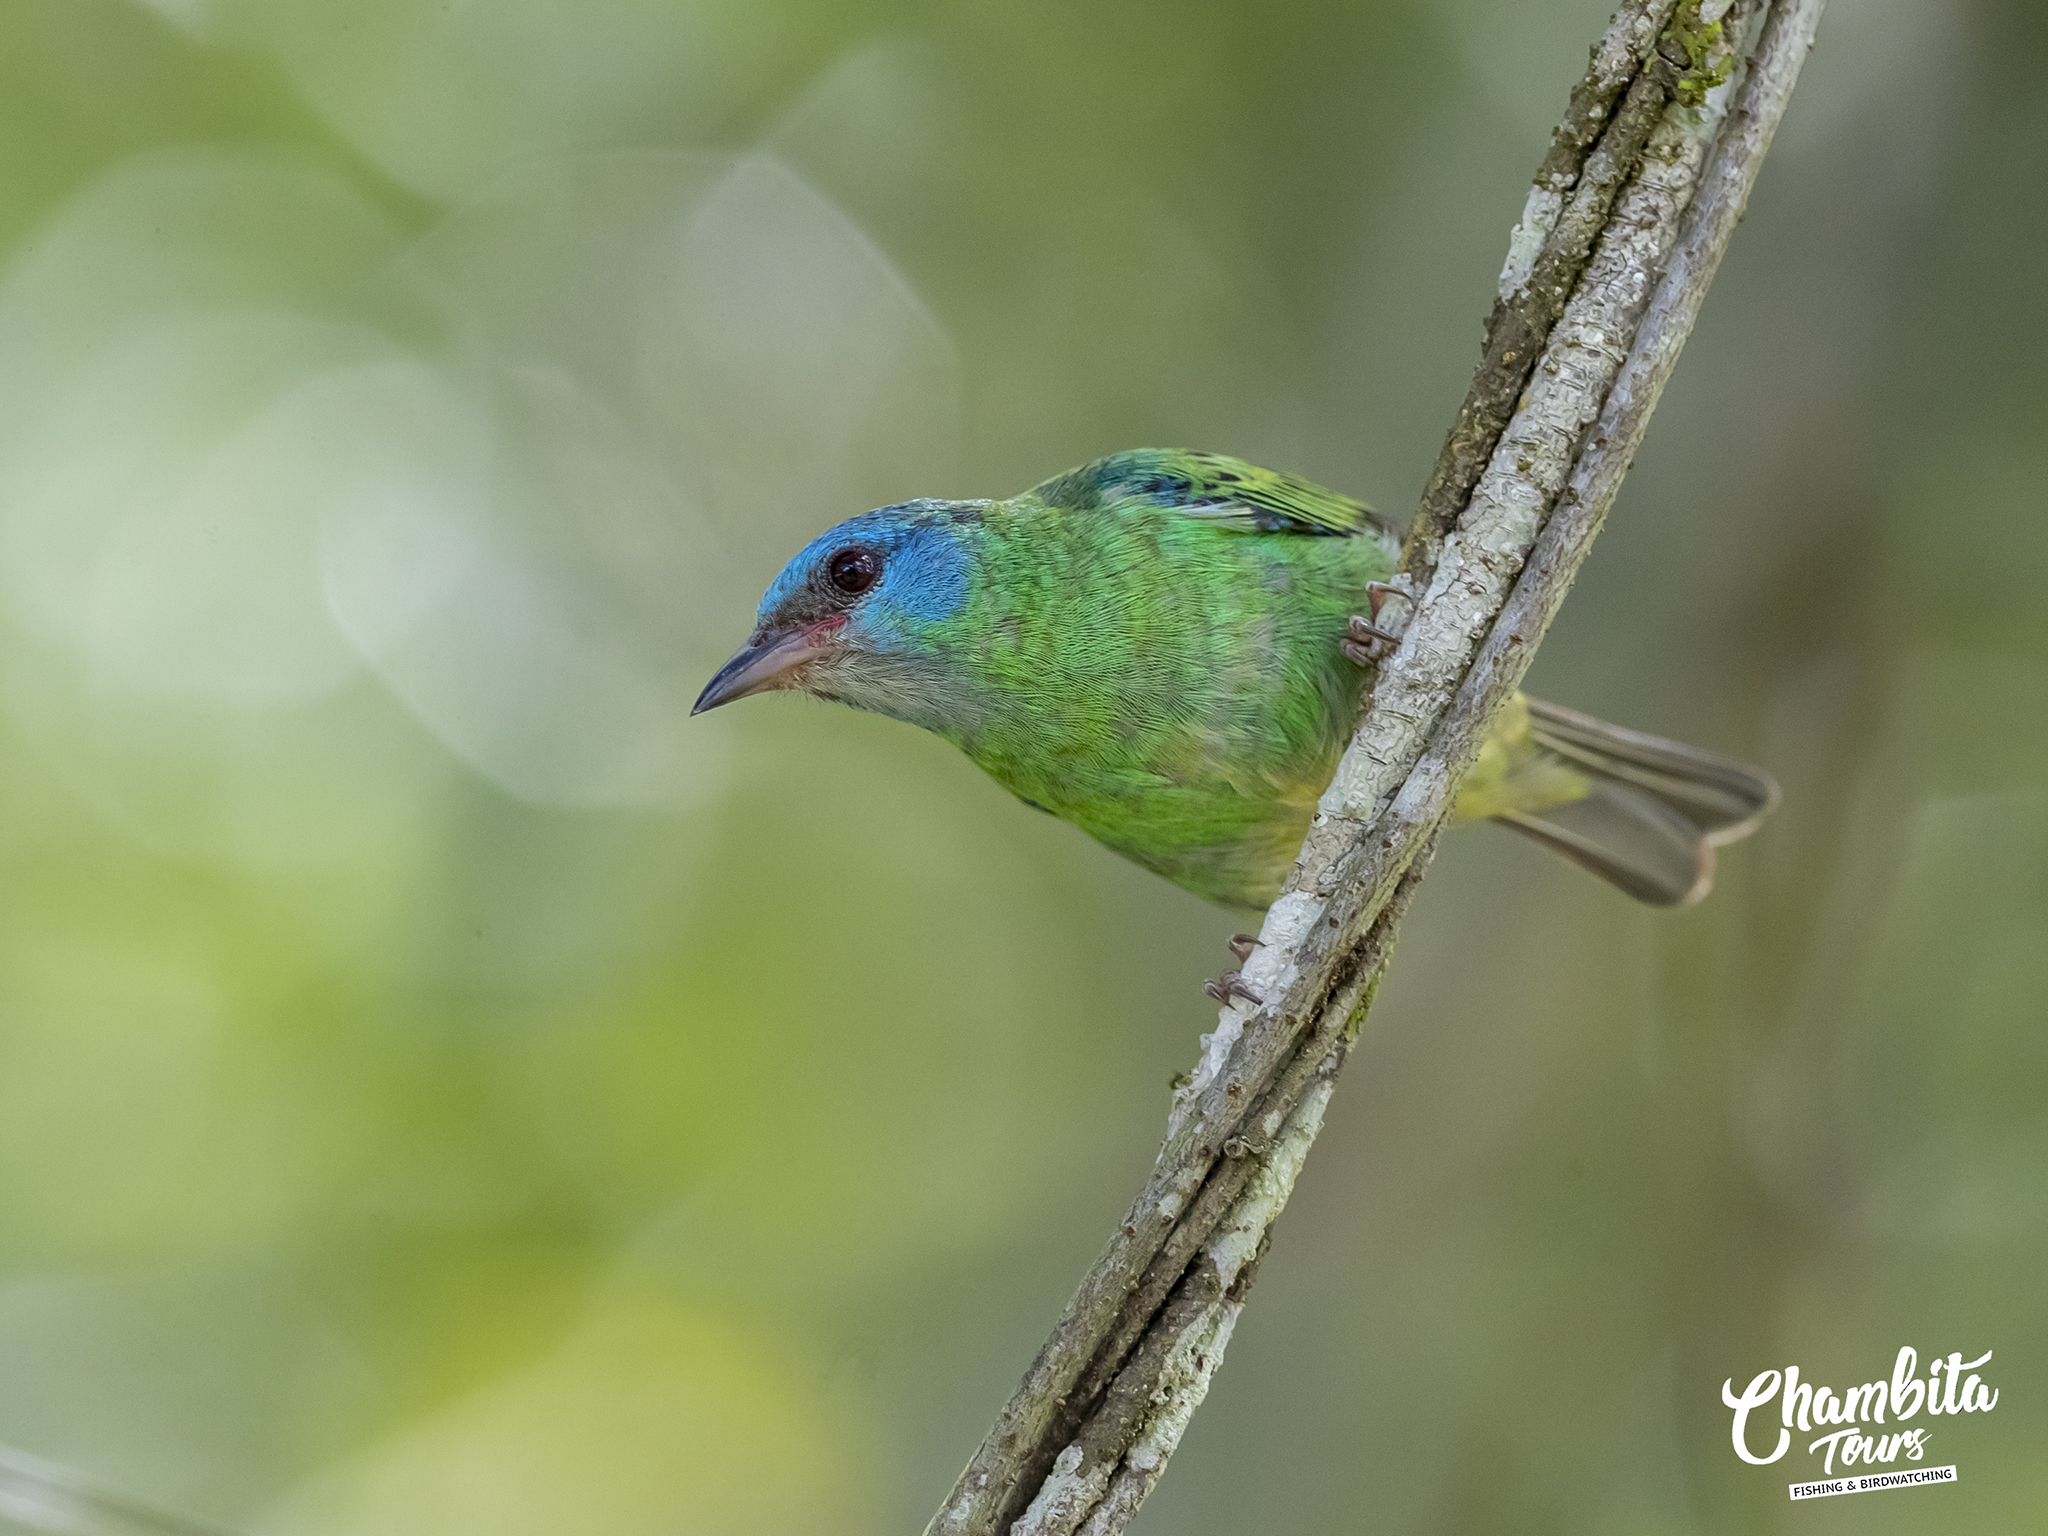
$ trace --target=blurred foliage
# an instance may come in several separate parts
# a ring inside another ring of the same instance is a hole
[[[136,1496],[266,1536],[915,1530],[998,1405],[1142,1171],[1232,923],[1013,800],[910,729],[781,697],[690,722],[686,708],[786,554],[834,519],[908,494],[1003,495],[1094,454],[1143,443],[1205,445],[1309,474],[1397,512],[1412,502],[1461,391],[1509,224],[1606,0],[1079,4],[0,0],[0,1438]],[[1770,763],[1788,799],[1699,910],[1660,916],[1487,832],[1446,848],[1214,1394],[1140,1529],[1674,1532],[2020,1530],[2043,1519],[2048,791],[2045,656],[2048,36],[2033,0],[1834,0],[1784,134],[1612,527],[1537,668],[1543,694]],[[1995,1354],[1998,1411],[1936,1430],[1958,1487],[1787,1509],[1787,1474],[1734,1460],[1718,1385],[1796,1360],[1809,1380],[1869,1380],[1902,1345]]]

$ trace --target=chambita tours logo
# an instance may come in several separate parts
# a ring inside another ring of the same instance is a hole
[[[1738,1396],[1731,1378],[1722,1386],[1722,1400],[1733,1412],[1731,1434],[1734,1451],[1746,1462],[1764,1466],[1778,1461],[1791,1448],[1794,1424],[1803,1435],[1822,1431],[1807,1447],[1809,1454],[1825,1454],[1820,1480],[1789,1485],[1793,1499],[1956,1481],[1955,1466],[1875,1470],[1901,1461],[1921,1462],[1932,1433],[1932,1425],[1902,1427],[1924,1411],[1930,1417],[1992,1411],[1999,1393],[1975,1372],[1991,1360],[1992,1351],[1966,1362],[1959,1352],[1932,1358],[1925,1381],[1919,1377],[1916,1350],[1900,1348],[1891,1376],[1840,1391],[1801,1380],[1797,1365],[1760,1372]],[[1779,1398],[1781,1426],[1769,1453],[1759,1454],[1751,1448],[1749,1417]],[[1860,1464],[1874,1471],[1858,1476],[1849,1470]],[[1845,1475],[1834,1476],[1838,1455]]]

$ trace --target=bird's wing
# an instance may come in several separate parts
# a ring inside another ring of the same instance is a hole
[[[1364,504],[1302,479],[1218,454],[1179,449],[1136,449],[1099,459],[1038,486],[1033,494],[1049,505],[1079,511],[1109,510],[1132,505],[1170,508],[1230,531],[1325,536],[1368,534],[1391,540],[1398,532]]]

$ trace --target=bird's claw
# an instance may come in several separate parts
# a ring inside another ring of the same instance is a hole
[[[1203,987],[1205,994],[1220,1004],[1228,1005],[1233,997],[1242,998],[1256,1007],[1263,1006],[1263,1000],[1244,981],[1238,972],[1232,970],[1213,980],[1205,981]]]
[[[1227,947],[1240,963],[1248,961],[1253,950],[1261,945],[1262,941],[1254,935],[1240,933],[1233,936],[1227,943]]]
[[[1379,582],[1368,582],[1366,587],[1370,608],[1370,618],[1376,622],[1384,602],[1390,597],[1397,597],[1410,602],[1407,592],[1398,586]]]
[[[1346,657],[1361,666],[1372,665],[1386,653],[1380,648],[1398,644],[1398,636],[1379,627],[1366,617],[1353,615],[1348,621],[1346,637],[1340,640],[1340,648]]]
[[[1380,626],[1377,621],[1387,598],[1396,597],[1413,604],[1409,594],[1399,587],[1387,583],[1371,582],[1365,586],[1370,607],[1368,616],[1353,616],[1348,620],[1346,637],[1339,642],[1343,653],[1356,664],[1366,666],[1376,663],[1385,653],[1381,648],[1398,644],[1400,636]]]

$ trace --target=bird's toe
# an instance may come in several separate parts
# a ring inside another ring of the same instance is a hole
[[[1234,997],[1244,999],[1255,1007],[1264,1005],[1262,998],[1245,983],[1240,973],[1232,970],[1213,980],[1205,981],[1203,987],[1205,994],[1218,1003],[1227,1005]]]
[[[1348,619],[1346,636],[1338,644],[1346,657],[1361,666],[1372,665],[1384,657],[1399,640],[1398,636],[1381,628],[1364,616],[1354,615]]]

